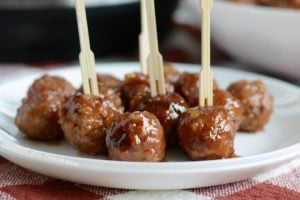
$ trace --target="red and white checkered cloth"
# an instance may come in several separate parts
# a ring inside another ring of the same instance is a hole
[[[198,188],[187,190],[159,191],[139,191],[112,189],[78,184],[54,179],[38,174],[17,166],[0,157],[0,200],[25,200],[29,199],[40,200],[74,200],[78,199],[113,200],[166,200],[170,199],[175,200],[179,199],[190,200],[200,200],[209,199],[228,200],[226,199],[243,200],[261,199],[266,200],[300,200],[300,158],[293,161],[275,170],[244,181],[214,187]]]

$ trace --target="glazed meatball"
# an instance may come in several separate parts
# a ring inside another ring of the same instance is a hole
[[[158,119],[152,114],[148,112],[136,112],[132,113],[126,113],[122,115],[118,121],[114,121],[109,127],[106,131],[106,143],[108,150],[109,158],[113,160],[128,161],[149,161],[154,162],[163,160],[165,153],[166,143],[164,135],[163,129]]]
[[[99,90],[99,96],[106,99],[113,104],[118,108],[120,108],[124,109],[123,106],[122,100],[121,99],[118,92],[117,94],[114,89],[109,88],[105,86],[98,86]]]
[[[300,1],[298,0],[232,0],[232,1],[240,3],[250,4],[254,4],[264,6],[280,7],[283,8],[292,8],[299,9],[300,7]]]
[[[146,94],[137,95],[131,100],[130,107],[130,111],[147,111],[152,113],[158,118],[164,129],[164,131],[168,145],[173,145],[178,143],[176,131],[177,124],[180,116],[187,110],[188,106],[184,99],[180,95],[176,93],[167,93],[166,95],[162,95],[154,97],[152,97],[150,93],[144,93]]]
[[[180,144],[183,149],[192,160],[197,160],[218,159],[229,158],[234,155],[234,138],[235,134],[234,127],[232,123],[229,115],[227,111],[221,106],[209,106],[211,107],[199,108],[200,107],[191,108],[180,118],[178,126],[178,135]]]
[[[107,99],[118,107],[122,107],[123,105],[122,99],[121,98],[119,92],[116,91],[116,88],[111,88],[102,84],[101,83],[100,85],[98,81],[98,86],[99,96],[100,96]],[[83,93],[83,87],[81,86],[77,91],[77,93]]]
[[[120,93],[122,82],[116,78],[110,75],[106,74],[97,74],[97,80],[99,91],[99,93],[103,93],[102,89],[103,90],[106,90],[106,88],[112,90],[120,96]],[[83,93],[83,86],[81,86],[78,90],[78,92]]]
[[[231,0],[231,1],[239,3],[250,4],[256,4],[256,1],[258,0]]]
[[[241,81],[234,83],[229,86],[228,91],[235,97],[240,100],[243,108],[243,119],[240,125],[240,131],[253,132],[261,131],[268,122],[270,118],[273,111],[273,98],[267,90],[267,89],[263,82],[258,80],[259,81],[248,82],[250,81]]]
[[[119,117],[123,110],[122,107],[115,104],[105,97],[100,95],[100,96],[85,95],[78,93],[71,97],[65,102],[60,110],[59,115],[59,122],[63,130],[65,137],[69,144],[80,151],[88,154],[95,155],[102,153],[106,153],[107,151],[105,143],[105,131],[108,126],[115,120]]]
[[[241,104],[239,100],[233,96],[227,91],[226,90],[222,90],[216,89],[218,90],[214,90],[214,94],[213,99],[214,105],[223,106],[228,113],[234,124],[235,130],[238,130],[242,120],[243,114],[243,109]]]
[[[125,79],[121,88],[121,91],[122,97],[125,103],[126,106],[129,107],[129,105],[131,100],[135,95],[142,94],[150,92],[150,85],[148,76],[145,75],[141,73],[130,73],[132,74],[127,74],[125,77]],[[172,92],[175,90],[174,89],[173,85],[167,83],[166,85],[166,89],[168,92]]]
[[[164,73],[166,81],[172,84],[175,84],[178,80],[180,76],[180,72],[171,65],[169,64],[165,64],[164,67]]]
[[[289,7],[293,8],[300,9],[300,1],[298,0],[290,0],[289,3]]]
[[[127,74],[121,88],[121,91],[122,97],[126,104],[129,105],[131,98],[136,95],[140,93],[145,93],[150,91],[149,82],[148,76],[145,75],[141,73],[130,73],[132,74]]]
[[[122,82],[120,80],[113,76],[106,74],[97,74],[97,78],[98,84],[99,87],[104,86],[108,87],[109,88],[115,90],[113,91],[119,92],[120,90],[120,89]]]
[[[266,6],[280,7],[285,8],[298,8],[298,9],[300,8],[300,4],[299,0],[256,0],[256,4]]]
[[[27,137],[31,139],[44,141],[53,140],[57,139],[62,138],[63,134],[60,126],[58,123],[58,111],[62,104],[69,97],[75,93],[75,89],[69,82],[62,78],[56,76],[52,76],[44,75],[33,83],[29,89],[27,93],[27,97],[22,100],[22,105],[17,111],[15,122],[18,127]]]
[[[191,107],[198,106],[199,104],[199,74],[197,73],[193,73],[185,72],[181,74],[175,86],[176,92],[183,96],[189,105]],[[218,85],[216,81],[214,79],[213,88],[213,89],[217,89],[218,87]]]

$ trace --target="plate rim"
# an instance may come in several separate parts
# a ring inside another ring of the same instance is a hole
[[[171,173],[188,171],[186,172],[201,171],[218,171],[228,169],[236,169],[247,166],[248,167],[263,165],[265,163],[275,163],[284,160],[290,160],[299,156],[300,156],[300,143],[295,144],[285,148],[256,155],[246,156],[248,157],[233,158],[218,160],[189,161],[171,162],[138,162],[118,161],[98,159],[84,158],[74,156],[70,156],[47,152],[26,147],[20,145],[15,143],[10,143],[10,148],[5,148],[5,142],[0,139],[0,153],[3,151],[9,154],[12,154],[18,157],[26,158],[31,160],[35,160],[38,162],[53,164],[53,163],[49,157],[53,159],[60,159],[67,162],[59,162],[59,166],[71,167],[69,166],[80,167],[80,164],[86,168],[93,169],[96,165],[98,170],[111,171],[126,172],[130,172],[134,169],[136,173],[140,172],[155,173]],[[30,155],[42,155],[43,159],[38,156],[32,156]],[[12,147],[17,147],[18,150],[12,150]],[[32,152],[28,154],[25,152]],[[4,132],[1,129],[0,132]],[[204,167],[203,165],[209,165]]]

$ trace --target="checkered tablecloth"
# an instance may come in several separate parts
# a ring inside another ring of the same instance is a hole
[[[229,199],[238,200],[251,200],[255,199],[270,200],[300,200],[300,158],[288,163],[277,169],[244,181],[218,186],[185,190],[159,191],[139,191],[112,189],[72,183],[47,177],[22,168],[0,157],[0,200],[25,200],[29,199],[38,200],[80,200],[78,199],[105,200],[178,200],[182,199],[187,200],[199,200],[212,199],[225,200]]]

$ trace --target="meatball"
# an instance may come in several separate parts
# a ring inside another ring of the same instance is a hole
[[[63,134],[60,126],[58,123],[58,112],[61,105],[65,102],[67,98],[74,94],[76,90],[69,82],[62,78],[55,76],[51,76],[45,75],[33,82],[27,93],[27,97],[23,99],[21,107],[17,110],[17,114],[15,119],[15,123],[18,127],[28,138],[36,140],[47,141],[62,138]]]
[[[231,0],[231,1],[239,3],[250,4],[255,4],[258,2],[255,2],[260,0]]]
[[[98,84],[99,87],[104,86],[105,86],[112,89],[117,92],[121,91],[120,90],[120,89],[122,82],[120,80],[113,76],[106,74],[97,74],[97,78]]]
[[[130,73],[132,74],[127,74],[121,88],[121,92],[123,100],[124,100],[126,105],[129,105],[130,101],[131,98],[136,95],[140,93],[145,93],[150,91],[149,82],[148,76],[145,75],[141,73]]]
[[[300,4],[299,0],[232,0],[232,1],[240,3],[250,4],[254,4],[258,5],[267,6],[279,7],[286,8],[296,8],[294,9],[300,8]]]
[[[129,107],[129,105],[131,100],[135,95],[142,94],[150,92],[150,85],[148,76],[145,75],[141,73],[130,73],[132,74],[127,74],[125,77],[125,79],[121,88],[121,91],[122,97],[125,103],[126,106]],[[174,90],[174,86],[168,83],[166,85],[166,90],[170,92],[173,92]]]
[[[298,0],[290,0],[289,3],[289,7],[292,8],[300,9],[300,1]]]
[[[235,97],[240,100],[243,108],[243,118],[239,130],[249,132],[254,132],[261,131],[268,122],[273,112],[273,98],[267,90],[267,89],[263,82],[258,80],[251,82],[245,80],[234,83],[229,86],[228,91]]]
[[[110,75],[106,74],[97,74],[97,80],[99,91],[99,93],[103,93],[102,88],[107,88],[114,91],[115,92],[120,96],[120,91],[122,83],[120,80]],[[78,90],[78,92],[83,93],[83,87],[81,86]]]
[[[199,105],[199,74],[197,73],[193,73],[185,72],[181,74],[175,86],[176,92],[183,96],[186,100],[190,107],[197,106]],[[218,85],[216,81],[214,79],[213,88],[213,89],[217,89],[218,87]]]
[[[106,143],[108,150],[109,158],[113,160],[128,161],[149,161],[154,162],[163,160],[165,153],[166,143],[164,135],[163,129],[159,121],[152,113],[146,112],[140,112],[126,113],[122,115],[118,121],[114,121],[109,127],[106,131]]]
[[[99,90],[99,96],[106,99],[113,104],[118,108],[120,108],[124,109],[123,106],[122,100],[121,99],[118,93],[114,92],[116,91],[112,89],[105,86],[98,86]]]
[[[266,6],[280,7],[285,8],[289,7],[294,8],[300,8],[300,5],[299,0],[280,0],[282,1],[278,0],[256,0],[256,4]]]
[[[166,81],[172,84],[175,84],[178,80],[180,76],[180,72],[175,68],[171,65],[169,64],[165,64],[164,67],[164,73]]]
[[[218,90],[214,90],[214,95],[213,99],[214,105],[224,106],[225,110],[227,111],[234,124],[235,128],[235,130],[238,130],[239,126],[241,123],[243,115],[243,109],[241,104],[239,100],[231,95],[228,91],[222,90],[216,89]]]
[[[167,93],[166,95],[162,95],[154,97],[152,97],[150,93],[144,93],[146,94],[137,95],[131,100],[130,107],[129,111],[147,111],[153,113],[160,121],[164,129],[164,133],[165,133],[168,145],[173,145],[178,143],[176,131],[178,121],[180,116],[187,110],[188,106],[184,99],[180,95],[176,93]]]
[[[100,84],[98,81],[98,86],[99,96],[102,96],[100,97],[105,98],[114,104],[118,107],[122,107],[123,106],[123,102],[122,101],[119,93],[116,88],[109,87],[104,85],[105,84]],[[81,86],[77,91],[77,93],[83,93],[83,87]]]
[[[109,99],[104,96],[99,96],[85,95],[78,93],[69,98],[63,105],[59,112],[59,122],[61,126],[64,133],[65,137],[69,144],[80,151],[88,154],[95,155],[102,153],[106,153],[107,151],[105,143],[105,131],[108,126],[121,115],[122,111],[122,107],[113,103]]]
[[[234,127],[230,119],[228,112],[221,106],[208,106],[210,107],[201,108],[197,107],[191,108],[180,118],[178,126],[178,135],[180,144],[183,149],[191,159],[196,160],[218,159],[229,158],[234,155],[234,138],[235,134]]]

